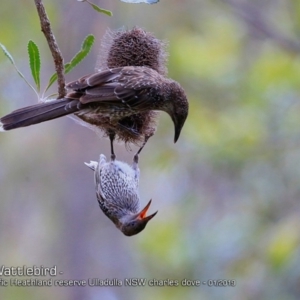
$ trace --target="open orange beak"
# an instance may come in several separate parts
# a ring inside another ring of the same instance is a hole
[[[151,219],[156,215],[158,211],[157,211],[154,213],[148,216],[146,216],[148,210],[151,204],[152,200],[152,198],[141,212],[137,214],[136,218],[147,222]]]

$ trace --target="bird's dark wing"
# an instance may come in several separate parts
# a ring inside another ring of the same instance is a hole
[[[119,71],[123,68],[117,68],[113,69],[110,69],[97,73],[86,75],[82,77],[75,81],[68,83],[66,87],[75,91],[83,91],[87,89],[89,89],[96,86],[101,86],[108,83],[113,81],[114,80],[119,76]]]
[[[93,103],[105,104],[106,103],[110,105],[125,105],[134,108],[146,108],[152,104],[148,101],[151,100],[149,92],[156,88],[158,79],[160,79],[160,75],[155,71],[146,67],[123,67],[121,68],[117,68],[111,69],[80,78],[80,79],[67,85],[68,88],[72,88],[76,92],[80,93],[79,99],[82,104]]]

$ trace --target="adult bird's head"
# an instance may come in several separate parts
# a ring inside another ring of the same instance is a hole
[[[174,124],[175,133],[174,138],[174,143],[176,143],[179,137],[184,124],[188,115],[189,104],[185,93],[182,87],[175,81],[170,80],[165,89],[166,93],[165,97],[167,100],[164,109],[170,116]]]
[[[137,234],[143,230],[146,226],[149,221],[157,214],[157,211],[154,213],[148,216],[146,216],[148,210],[150,206],[152,200],[150,200],[148,204],[140,212],[133,215],[127,215],[121,218],[118,228],[122,231],[124,235],[129,236],[131,236]]]

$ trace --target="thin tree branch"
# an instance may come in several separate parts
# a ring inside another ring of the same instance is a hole
[[[37,9],[41,24],[41,29],[45,36],[47,41],[54,60],[55,67],[57,74],[58,78],[57,83],[58,81],[58,98],[63,98],[66,94],[65,82],[64,71],[64,61],[62,55],[58,46],[54,35],[51,29],[50,22],[46,13],[42,0],[34,0]]]

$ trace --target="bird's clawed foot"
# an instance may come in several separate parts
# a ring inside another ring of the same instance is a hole
[[[150,136],[145,136],[145,139],[143,145],[142,145],[134,156],[133,158],[133,162],[136,164],[138,164],[139,156],[140,153],[146,144],[148,140],[152,135]]]
[[[111,161],[115,161],[116,157],[116,156],[114,152],[113,141],[114,143],[115,135],[116,135],[114,131],[109,131],[108,135],[110,140],[111,154]]]

